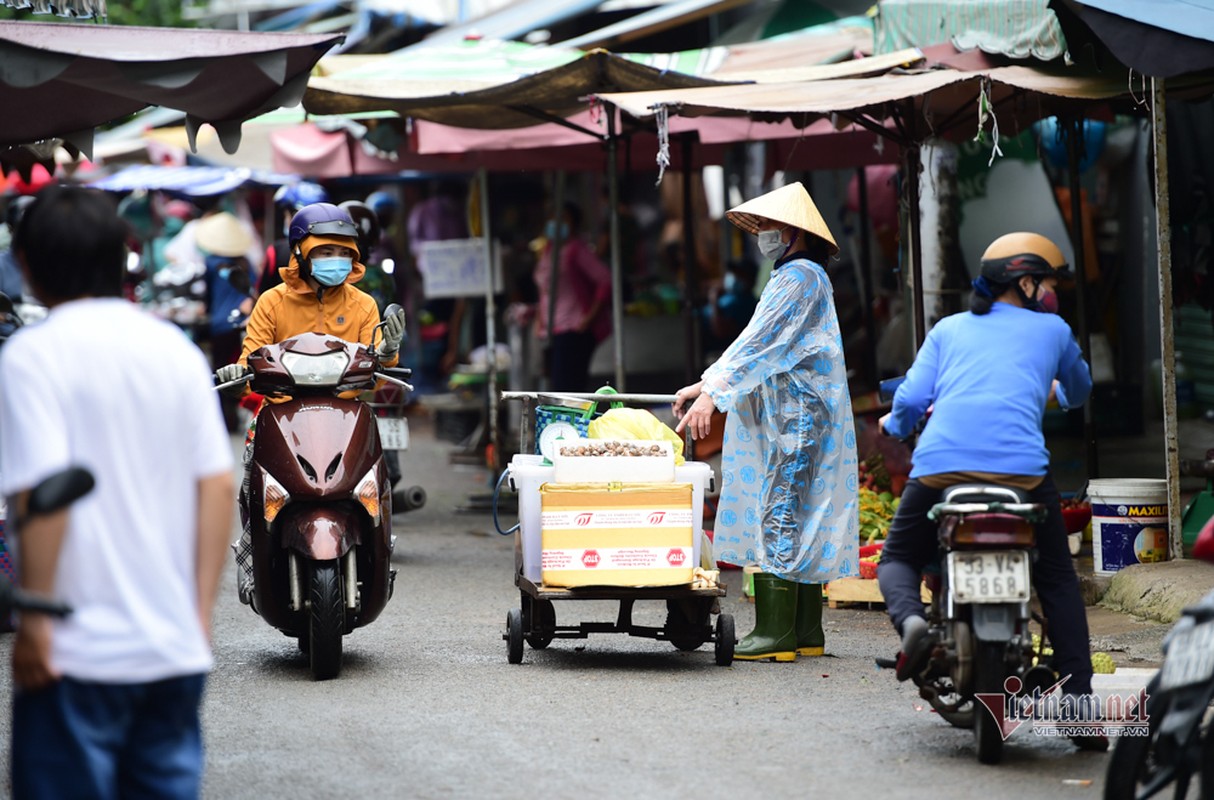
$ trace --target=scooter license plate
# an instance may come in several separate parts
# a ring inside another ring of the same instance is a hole
[[[1166,690],[1207,681],[1214,673],[1214,621],[1209,621],[1182,632],[1178,633],[1169,645],[1160,676],[1160,688]]]
[[[1028,553],[1022,551],[988,551],[984,552],[949,552],[947,562],[950,590],[954,601],[964,603],[999,603],[1028,601],[1031,589]]]
[[[376,417],[376,421],[381,445],[384,450],[407,450],[409,446],[409,431],[407,419],[392,417]]]

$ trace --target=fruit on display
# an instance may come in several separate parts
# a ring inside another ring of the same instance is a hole
[[[659,457],[666,456],[668,451],[659,444],[639,444],[635,442],[585,440],[576,445],[562,446],[558,453],[563,456],[600,457]]]
[[[891,491],[891,477],[884,463],[884,458],[879,452],[858,463],[858,475],[860,486],[876,492]]]
[[[859,516],[861,544],[868,545],[886,537],[899,501],[893,494],[887,491],[879,493],[869,488],[862,486],[859,491]]]

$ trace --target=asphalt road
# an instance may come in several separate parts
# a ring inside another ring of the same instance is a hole
[[[716,667],[710,645],[686,654],[665,643],[616,635],[554,642],[546,651],[526,650],[522,665],[508,665],[502,633],[507,610],[519,602],[512,580],[513,540],[493,534],[489,515],[456,512],[472,495],[488,493],[486,470],[448,465],[449,444],[435,442],[425,421],[414,420],[414,447],[405,458],[406,482],[422,484],[430,494],[426,508],[397,516],[396,595],[378,622],[347,637],[343,674],[336,680],[314,683],[295,643],[270,628],[236,600],[233,568],[230,563],[215,622],[216,664],[204,706],[207,761],[204,795],[209,798],[462,797],[727,797],[786,796],[975,798],[1099,797],[1107,755],[1076,752],[1070,744],[1020,731],[1008,742],[1000,767],[978,765],[970,732],[951,728],[923,705],[914,690],[874,667],[873,656],[893,654],[897,640],[880,610],[827,610],[827,657],[800,659],[794,664],[745,663]],[[1152,655],[1165,628],[1095,611],[1093,636],[1123,664]],[[615,603],[557,602],[559,621],[614,620]],[[753,606],[741,599],[736,571],[722,606],[736,617],[739,636],[753,625]],[[637,603],[636,621],[661,624],[664,605]],[[12,688],[7,668],[0,672],[0,706],[7,706]],[[0,658],[7,660],[12,637],[1,637]],[[8,714],[0,714],[0,737],[9,738]]]

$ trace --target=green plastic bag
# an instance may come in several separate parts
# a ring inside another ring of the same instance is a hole
[[[587,431],[588,438],[602,440],[633,441],[638,440],[667,441],[671,443],[676,466],[682,465],[685,460],[683,456],[683,439],[648,410],[631,408],[611,408],[600,416],[589,423]]]

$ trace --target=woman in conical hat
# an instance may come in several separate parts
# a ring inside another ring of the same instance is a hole
[[[825,263],[839,248],[805,188],[796,182],[739,205],[726,214],[734,225],[758,237],[759,250],[775,264],[750,323],[697,383],[678,391],[673,411],[680,420],[677,430],[689,429],[694,439],[708,435],[713,408],[728,412],[722,458],[723,483],[714,533],[715,558],[738,565],[758,564],[762,573],[755,575],[756,627],[735,648],[736,659],[790,661],[801,655],[820,655],[825,651],[821,617],[821,583],[858,573],[858,510],[856,445],[841,335]]]

